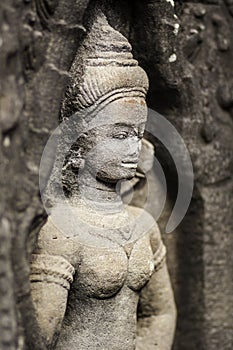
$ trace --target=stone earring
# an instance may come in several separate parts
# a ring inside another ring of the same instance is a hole
[[[71,168],[75,171],[79,170],[84,168],[85,164],[85,160],[84,158],[80,156],[76,157],[72,156],[70,160]]]
[[[80,158],[79,160],[80,164],[79,165],[79,169],[84,169],[85,163],[85,159],[84,158]]]

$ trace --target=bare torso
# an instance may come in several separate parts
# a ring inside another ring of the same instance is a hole
[[[62,256],[75,268],[74,280],[69,293],[66,311],[56,349],[62,350],[87,349],[104,349],[127,350],[135,348],[136,332],[136,320],[139,292],[149,280],[154,270],[154,253],[159,250],[161,242],[157,227],[150,215],[140,209],[128,207],[127,212],[127,225],[128,235],[123,236],[122,225],[116,225],[115,230],[108,230],[107,224],[108,220],[113,227],[114,220],[119,223],[121,216],[118,221],[119,213],[114,214],[98,227],[93,225],[93,216],[91,217],[87,240],[91,240],[93,236],[93,243],[88,244],[80,243],[80,236],[78,231],[84,229],[79,226],[76,227],[76,234],[66,234],[57,229],[50,220],[40,233],[38,252]],[[81,209],[80,216],[84,215]],[[86,235],[82,230],[81,234]],[[67,218],[67,213],[63,216]]]

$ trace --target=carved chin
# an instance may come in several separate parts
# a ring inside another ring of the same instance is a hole
[[[97,179],[104,181],[104,182],[115,183],[121,180],[131,179],[135,176],[136,172],[136,167],[121,167],[120,169],[116,169],[116,170],[110,173],[108,173],[104,171],[99,171],[97,174]]]

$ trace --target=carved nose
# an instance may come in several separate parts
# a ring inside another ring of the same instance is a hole
[[[134,157],[138,157],[140,150],[140,142],[137,137],[130,139],[128,145],[129,146],[129,150],[128,152],[129,156]]]

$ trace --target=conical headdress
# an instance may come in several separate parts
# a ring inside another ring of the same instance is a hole
[[[131,46],[126,38],[120,33],[110,26],[105,16],[102,12],[98,12],[88,33],[74,61],[71,69],[72,81],[66,92],[63,103],[61,116],[63,120],[69,117],[75,113],[87,119],[91,118],[97,114],[99,110],[111,102],[122,97],[140,97],[145,98],[148,88],[148,79],[146,74],[143,69],[138,66],[138,62],[133,58]]]

